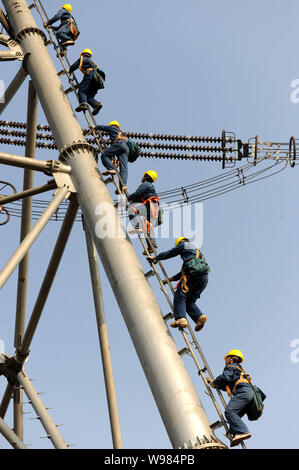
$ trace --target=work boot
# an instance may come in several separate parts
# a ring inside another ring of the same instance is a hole
[[[86,103],[80,103],[78,107],[74,110],[77,112],[86,111],[88,108],[88,104]]]
[[[101,110],[102,106],[102,105],[99,101],[94,108],[93,112],[92,110],[92,115],[94,116],[98,114],[98,112]]]
[[[171,327],[175,328],[180,327],[180,328],[184,328],[188,326],[188,323],[186,318],[180,318],[170,324]]]
[[[76,43],[72,40],[69,40],[64,42],[60,45],[63,47],[70,46],[70,45],[74,45]]]
[[[240,444],[241,441],[248,439],[252,436],[251,435],[250,433],[244,433],[242,434],[238,434],[236,435],[232,438],[230,447],[233,447],[239,444]]]
[[[207,316],[205,315],[201,315],[199,318],[195,327],[195,331],[200,331],[203,327],[207,320]]]
[[[114,175],[116,174],[115,170],[107,170],[103,172],[102,171],[102,175],[106,176],[109,175]]]

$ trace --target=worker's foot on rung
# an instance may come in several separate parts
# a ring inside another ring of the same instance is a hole
[[[106,176],[110,175],[114,175],[116,174],[115,170],[107,170],[103,172],[102,171],[102,175]]]
[[[195,331],[197,331],[197,332],[201,330],[202,330],[203,327],[207,320],[207,316],[205,315],[201,315],[199,318],[195,327]]]
[[[102,105],[99,101],[92,112],[92,115],[95,116],[96,116],[101,109],[102,107]]]
[[[79,112],[84,111],[88,109],[88,104],[86,103],[82,103],[74,110],[77,112]]]
[[[251,438],[251,434],[249,433],[245,433],[241,434],[238,434],[233,437],[231,441],[231,445],[229,446],[233,447],[239,444],[244,440]]]
[[[179,319],[171,323],[170,326],[174,328],[181,327],[179,328],[184,328],[188,326],[188,323],[186,318],[179,318]]]
[[[60,45],[63,47],[73,45],[76,43],[72,40],[69,40],[64,42]]]

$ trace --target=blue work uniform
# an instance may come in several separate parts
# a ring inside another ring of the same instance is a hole
[[[225,409],[225,416],[229,424],[229,431],[232,435],[248,433],[249,432],[248,428],[241,419],[246,413],[247,407],[254,397],[254,394],[250,383],[240,383],[235,387],[236,382],[240,379],[242,369],[241,365],[237,363],[229,364],[224,368],[223,373],[214,379],[214,385],[221,390],[226,391],[228,386],[232,395]]]
[[[100,87],[98,83],[94,77],[94,70],[97,66],[89,56],[83,55],[83,60],[81,66],[84,75],[83,79],[79,85],[78,94],[79,104],[86,103],[90,104],[93,108],[97,108],[98,102],[95,97]],[[69,72],[72,73],[80,67],[81,57],[70,66]]]
[[[53,29],[55,29],[57,38],[60,43],[64,43],[66,41],[73,40],[73,36],[69,28],[69,21],[72,17],[72,16],[66,9],[62,8],[52,17],[52,18],[48,20],[47,25],[51,25],[56,22],[60,20],[61,20],[61,24],[57,27]]]
[[[187,292],[182,287],[182,282],[179,283],[175,292],[174,299],[174,316],[175,320],[182,318],[186,318],[186,312],[196,324],[203,314],[196,304],[197,301],[208,284],[208,274],[204,274],[195,280],[189,279],[188,282],[188,288]],[[181,256],[183,262],[196,258],[196,246],[192,243],[188,241],[182,241],[175,247],[167,251],[161,253],[155,258],[158,260],[163,260],[175,257],[176,256]],[[174,281],[182,278],[182,270],[172,278]],[[203,256],[201,252],[200,256]]]
[[[122,181],[126,186],[128,178],[128,164],[129,148],[127,144],[127,139],[124,135],[118,128],[118,127],[113,125],[109,126],[99,125],[94,128],[97,130],[108,133],[110,140],[111,145],[105,150],[101,156],[102,163],[106,169],[111,170],[115,169],[111,163],[111,160],[116,156],[120,165],[120,169],[119,173]]]
[[[134,228],[143,228],[147,233],[152,245],[155,247],[157,246],[154,233],[154,227],[157,226],[159,206],[158,197],[153,183],[146,181],[139,185],[135,192],[128,196],[128,201],[133,203],[128,209],[128,213],[131,223]],[[148,245],[150,247],[149,242]]]

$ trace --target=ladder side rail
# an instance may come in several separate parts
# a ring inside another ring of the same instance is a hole
[[[51,42],[55,50],[56,54],[59,59],[61,64],[68,79],[70,85],[78,100],[78,94],[72,80],[69,75],[69,69],[67,68],[59,51],[59,47],[55,42],[52,35],[50,27],[46,27],[48,33],[50,38],[50,42]],[[96,132],[93,128],[97,125],[96,121],[90,112],[88,111],[93,122],[94,126],[91,123],[86,110],[84,114],[89,128],[100,150],[103,151],[103,138],[101,143],[100,143]],[[43,23],[45,26],[46,22],[45,19],[48,20],[49,18],[45,11],[45,10],[42,4],[39,0],[33,0]],[[73,73],[74,80],[77,86],[79,85],[79,82]],[[67,56],[65,56],[66,62],[70,68],[70,64],[68,60]],[[55,32],[54,33],[56,40],[57,38]],[[41,10],[42,7],[43,13]]]
[[[210,397],[212,400],[217,412],[226,431],[228,434],[228,427],[226,422],[223,416],[223,414],[219,406],[213,393],[212,389],[209,385],[204,374],[204,370],[201,367],[195,355],[194,351],[185,331],[182,328],[182,334],[188,347],[194,361],[197,367],[199,374],[201,377],[206,387],[207,393]]]

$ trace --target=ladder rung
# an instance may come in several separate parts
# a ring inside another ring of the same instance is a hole
[[[152,270],[148,271],[148,272],[144,274],[147,279],[154,276],[155,274],[153,270]]]
[[[74,91],[72,87],[71,87],[66,90],[65,91],[66,94],[68,94]]]
[[[164,314],[163,319],[166,321],[170,319],[173,318],[173,314],[171,313],[169,313],[165,315]]]
[[[65,75],[65,70],[64,69],[60,71],[56,74],[59,76],[63,75],[64,73]]]
[[[189,354],[189,348],[186,347],[182,349],[177,353],[181,356],[183,356],[185,354]]]
[[[113,183],[113,179],[114,178],[110,177],[104,180],[103,181],[106,185],[110,183]]]
[[[49,40],[44,44],[47,46],[53,43]]]
[[[30,10],[37,7],[36,6],[34,3],[29,6],[28,7]]]
[[[217,421],[210,425],[210,426],[213,431],[223,426],[223,423],[222,422],[218,420],[219,421]]]

